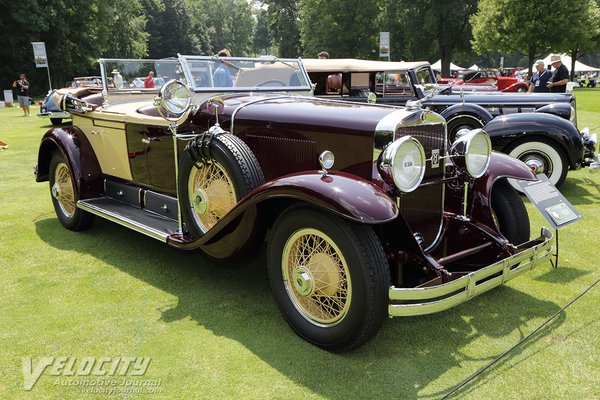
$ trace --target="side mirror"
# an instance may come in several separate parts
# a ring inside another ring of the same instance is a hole
[[[190,110],[191,104],[191,91],[183,82],[176,80],[171,80],[160,88],[159,93],[154,102],[155,106],[157,106],[160,113],[164,118],[170,121],[174,121],[179,119]]]

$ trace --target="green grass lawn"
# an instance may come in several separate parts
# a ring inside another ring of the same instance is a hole
[[[340,355],[329,354],[303,341],[290,330],[272,300],[266,274],[264,249],[245,266],[238,269],[221,268],[197,253],[182,252],[102,219],[86,232],[76,233],[63,229],[54,215],[47,183],[35,183],[33,173],[39,140],[48,127],[46,119],[20,117],[20,109],[0,109],[0,139],[10,146],[0,154],[0,399],[134,398],[165,399],[296,399],[439,398],[533,330],[600,277],[598,256],[600,225],[600,175],[585,169],[570,172],[562,191],[585,218],[560,230],[560,264],[557,271],[546,265],[454,309],[432,316],[389,319],[375,339],[353,353]],[[600,399],[600,284],[532,338],[452,398],[483,399]],[[144,379],[157,381],[159,393],[108,395],[83,394],[84,386],[63,386],[65,376],[53,376],[47,369],[30,392],[23,390],[22,357],[32,357],[35,362],[44,356],[99,357],[152,357]],[[600,89],[578,89],[579,126],[600,126]],[[545,222],[528,204],[534,234]]]

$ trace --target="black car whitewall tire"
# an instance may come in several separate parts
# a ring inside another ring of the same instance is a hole
[[[51,158],[49,172],[49,183],[52,201],[57,216],[62,225],[69,230],[78,231],[84,230],[90,227],[94,220],[94,215],[77,208],[77,202],[79,198],[70,166],[65,160],[61,152],[56,150]]]
[[[545,140],[540,139],[538,140],[528,140],[517,144],[508,149],[507,154],[524,162],[529,166],[535,168],[536,165],[541,165],[542,171],[556,187],[560,186],[566,178],[569,166],[563,150],[557,145]],[[520,192],[520,189],[516,182],[511,181],[511,185]],[[539,173],[539,170],[534,170],[534,173]]]
[[[329,351],[345,351],[353,349],[368,341],[378,330],[387,316],[388,292],[390,281],[388,264],[379,240],[370,226],[346,221],[339,217],[307,208],[292,208],[282,214],[277,220],[273,228],[268,250],[268,260],[269,278],[274,297],[282,313],[293,330],[306,340]]]
[[[178,186],[181,203],[181,214],[187,228],[194,237],[200,237],[209,230],[221,219],[246,195],[264,182],[263,174],[257,159],[245,143],[236,136],[229,134],[222,134],[213,137],[205,152],[210,156],[202,160],[193,160],[189,154],[183,153],[180,160]]]
[[[491,203],[492,213],[496,227],[505,238],[509,240],[512,244],[517,245],[528,241],[530,237],[530,224],[528,214],[522,198],[519,194],[504,178],[495,182],[492,191]]]

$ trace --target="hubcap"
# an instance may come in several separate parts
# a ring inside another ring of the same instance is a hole
[[[525,163],[531,170],[534,174],[540,174],[545,173],[545,167],[543,163],[538,159],[533,158],[525,161]]]
[[[233,208],[237,202],[234,186],[230,177],[223,167],[218,162],[210,161],[192,169],[189,176],[188,185],[189,201],[193,211],[193,217],[198,227],[204,232],[208,231],[211,228]]]
[[[534,152],[527,152],[522,154],[517,158],[524,162],[531,170],[535,174],[540,174],[544,173],[548,176],[551,176],[553,170],[553,166],[550,157],[542,153]]]
[[[72,179],[69,168],[65,163],[59,163],[55,170],[55,176],[54,183],[51,188],[51,194],[56,199],[61,210],[67,217],[72,217],[75,212],[75,194]]]
[[[315,229],[306,228],[299,230],[292,234],[285,244],[282,256],[282,271],[285,287],[290,299],[296,308],[304,318],[317,325],[324,326],[334,325],[340,322],[349,310],[351,299],[351,285],[350,276],[347,264],[340,250],[332,239],[322,232]]]

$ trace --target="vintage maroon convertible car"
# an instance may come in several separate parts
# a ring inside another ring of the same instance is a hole
[[[454,92],[458,92],[461,90],[468,92],[474,91],[509,92],[515,92],[524,93],[528,92],[529,86],[527,82],[512,76],[496,76],[495,72],[486,70],[474,71],[468,70],[466,71],[460,71],[457,78],[442,78],[438,79],[437,83],[451,85]]]
[[[268,240],[267,268],[274,298],[290,326],[303,338],[330,351],[346,351],[360,346],[377,332],[387,316],[409,316],[443,311],[503,283],[547,260],[551,255],[551,233],[545,229],[531,241],[529,220],[522,199],[507,182],[507,178],[537,179],[523,162],[492,151],[488,135],[479,129],[466,132],[450,146],[443,117],[419,107],[406,108],[352,103],[312,98],[309,78],[300,60],[257,59],[180,56],[176,59],[154,61],[100,60],[102,75],[115,68],[133,72],[153,70],[168,82],[160,89],[113,89],[105,85],[102,93],[79,98],[67,96],[63,101],[73,116],[73,126],[52,127],[42,138],[38,156],[37,181],[49,181],[51,197],[58,219],[69,230],[89,229],[95,216],[106,218],[179,249],[199,249],[211,257],[225,262],[244,261],[244,256]]]

